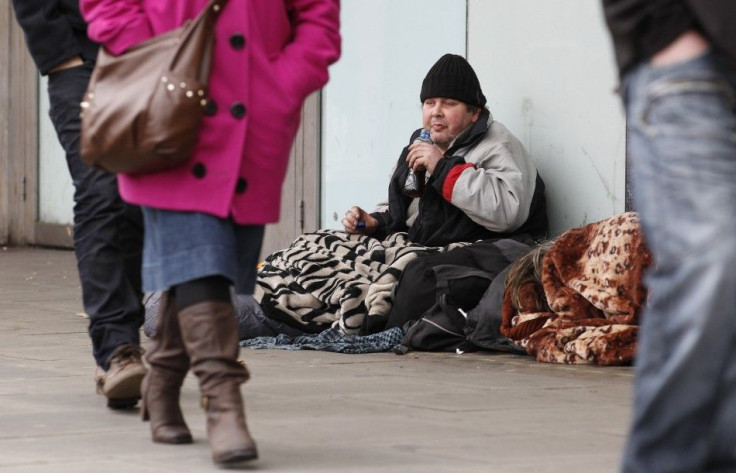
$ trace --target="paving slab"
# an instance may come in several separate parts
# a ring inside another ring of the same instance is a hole
[[[260,458],[247,469],[251,471],[286,472],[414,472],[597,473],[616,472],[630,416],[632,367],[607,368],[540,364],[527,357],[498,353],[429,353],[348,355],[323,352],[240,349],[254,377],[242,388],[250,427],[259,444]],[[111,411],[94,391],[94,365],[83,312],[74,256],[71,251],[34,248],[0,248],[0,473],[84,473],[147,472],[173,473],[218,471],[210,459],[196,379],[188,375],[182,393],[182,408],[195,438],[194,445],[167,446],[151,443],[148,424],[141,422],[138,410]],[[144,349],[150,342],[142,335]]]

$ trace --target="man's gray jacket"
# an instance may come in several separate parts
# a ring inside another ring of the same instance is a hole
[[[501,123],[494,120],[488,110],[483,110],[478,120],[454,140],[428,180],[425,191],[418,202],[418,215],[411,220],[412,199],[404,195],[403,188],[409,169],[405,159],[408,153],[408,145],[402,151],[389,185],[388,211],[371,214],[380,222],[374,237],[381,238],[394,232],[406,231],[411,241],[428,246],[440,246],[453,242],[479,240],[525,233],[537,238],[545,237],[547,230],[547,216],[543,182],[522,144]],[[410,144],[416,138],[421,130],[417,130],[411,135]]]

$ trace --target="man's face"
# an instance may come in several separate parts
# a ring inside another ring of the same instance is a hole
[[[443,98],[429,98],[424,101],[422,105],[423,121],[424,128],[429,130],[433,142],[442,150],[446,151],[452,141],[463,131],[478,119],[481,110],[479,109],[472,113],[468,111],[466,104],[455,99]]]

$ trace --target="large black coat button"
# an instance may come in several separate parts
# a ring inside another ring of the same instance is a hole
[[[244,178],[240,177],[237,181],[236,188],[236,194],[242,194],[246,191],[247,187],[247,182]]]
[[[243,34],[238,32],[231,35],[229,39],[231,47],[236,50],[240,50],[244,48],[245,44],[245,39]]]
[[[204,178],[207,172],[205,165],[200,162],[198,162],[193,165],[191,172],[196,178],[200,179]]]
[[[243,103],[239,102],[235,102],[231,105],[230,109],[231,115],[236,118],[239,119],[244,117],[246,113],[246,109]]]
[[[208,116],[212,116],[216,114],[218,109],[217,103],[213,100],[212,99],[208,99],[204,107],[204,114]]]

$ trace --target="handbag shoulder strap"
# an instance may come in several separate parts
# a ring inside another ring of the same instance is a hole
[[[207,14],[207,19],[210,23],[207,28],[209,34],[207,39],[207,43],[202,60],[202,67],[200,70],[204,75],[200,74],[200,82],[206,83],[210,71],[213,53],[214,37],[214,29],[215,21],[219,15],[220,12],[227,2],[227,0],[211,0],[211,1],[206,8],[200,15]]]
[[[200,82],[206,84],[208,78],[211,65],[213,52],[215,23],[227,0],[210,0],[206,7],[190,22],[186,25],[176,52],[171,59],[170,70],[189,70],[192,66],[198,69],[197,76]]]

